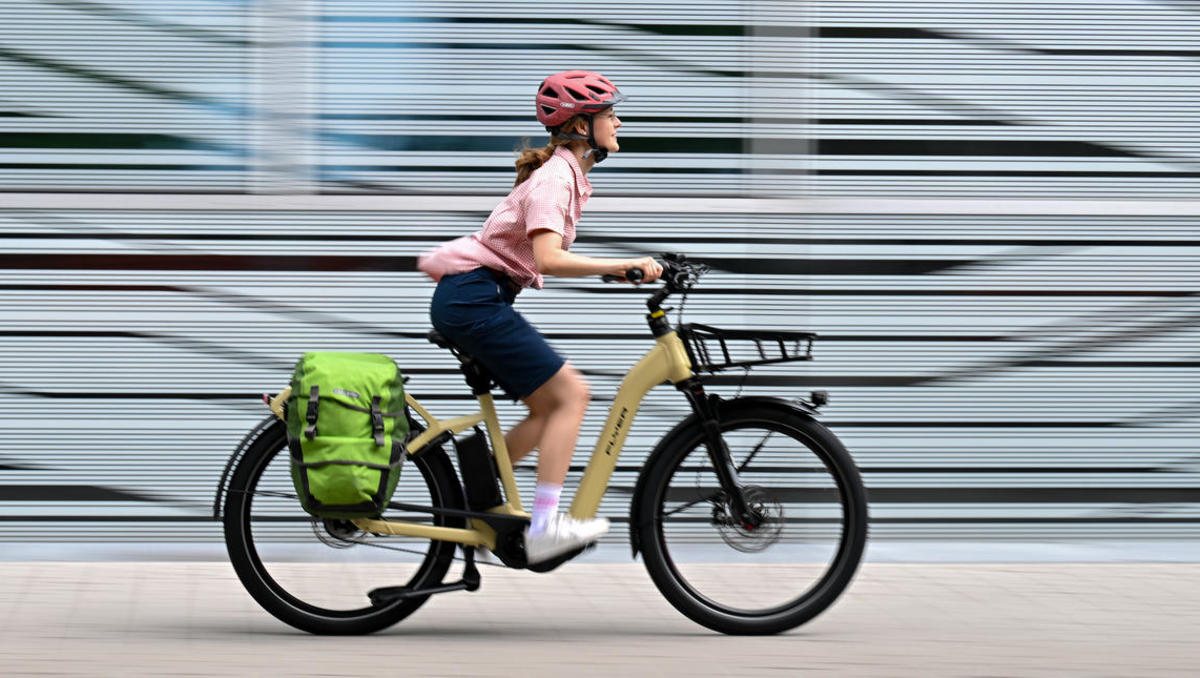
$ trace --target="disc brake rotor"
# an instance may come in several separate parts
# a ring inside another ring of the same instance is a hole
[[[745,486],[743,492],[748,510],[755,519],[755,524],[744,523],[733,517],[731,508],[727,500],[713,505],[713,522],[724,542],[735,550],[746,553],[761,552],[777,542],[781,534],[783,526],[783,513],[781,504],[770,495],[763,488],[755,486]]]
[[[329,547],[343,549],[356,545],[365,533],[361,530],[351,521],[343,519],[319,518],[313,518],[312,523],[313,530],[318,540]]]

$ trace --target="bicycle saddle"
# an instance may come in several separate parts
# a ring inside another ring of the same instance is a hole
[[[435,329],[428,332],[426,336],[429,341],[439,347],[449,350],[462,364],[461,368],[469,386],[475,394],[487,393],[496,383],[488,370],[478,361]]]
[[[439,347],[446,349],[453,350],[458,348],[443,335],[435,329],[428,331],[427,340]]]
[[[435,329],[427,332],[427,340],[441,348],[447,349],[462,363],[474,362],[471,356],[463,349]]]

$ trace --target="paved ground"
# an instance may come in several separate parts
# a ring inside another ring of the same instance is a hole
[[[1200,676],[1200,563],[1116,564],[1085,563],[939,564],[866,563],[846,596],[824,615],[790,634],[759,639],[718,636],[682,617],[658,595],[640,563],[574,563],[546,576],[487,567],[480,592],[443,594],[399,626],[369,637],[329,638],[303,635],[269,617],[246,595],[227,564],[219,562],[0,562],[0,675],[311,676],[765,676],[1124,676]]]

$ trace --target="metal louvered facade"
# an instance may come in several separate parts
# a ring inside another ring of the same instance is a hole
[[[631,96],[622,107],[622,149],[591,174],[595,188],[572,251],[601,256],[681,250],[715,268],[685,309],[688,320],[722,326],[818,330],[815,362],[774,368],[714,388],[727,395],[832,393],[824,419],[854,453],[870,490],[874,538],[1200,537],[1200,410],[1197,406],[1200,262],[1200,11],[1187,2],[594,2],[560,20],[560,5],[537,2],[68,2],[8,0],[0,10],[0,541],[217,541],[210,503],[227,456],[264,413],[258,394],[281,387],[301,350],[379,350],[408,367],[411,390],[443,415],[470,405],[451,357],[423,341],[431,286],[412,267],[418,252],[477,228],[511,184],[513,148],[545,139],[531,117],[534,85],[549,72],[580,66],[602,71]],[[647,347],[641,292],[585,280],[555,280],[517,304],[590,379],[595,396],[566,488],[573,490],[621,374]],[[601,512],[621,522],[642,460],[687,405],[665,387],[643,405]],[[523,490],[532,492],[531,465],[520,472]],[[511,424],[520,409],[503,403],[501,416]]]

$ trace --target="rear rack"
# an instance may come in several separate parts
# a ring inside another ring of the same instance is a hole
[[[764,330],[731,330],[693,323],[678,326],[677,331],[682,340],[692,363],[693,370],[703,372],[717,372],[725,369],[797,361],[812,360],[812,346],[817,334],[811,332]]]

